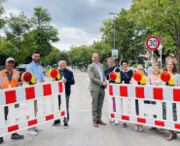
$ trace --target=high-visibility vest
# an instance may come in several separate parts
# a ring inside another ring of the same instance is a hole
[[[2,89],[12,88],[17,87],[18,83],[18,81],[20,74],[18,71],[13,70],[12,79],[10,83],[8,79],[8,78],[5,72],[5,70],[2,70],[0,73],[0,85]]]

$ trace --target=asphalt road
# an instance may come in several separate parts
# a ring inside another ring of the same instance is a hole
[[[134,131],[134,125],[129,123],[127,128],[123,128],[119,125],[112,125],[108,123],[108,105],[107,94],[106,96],[103,109],[103,120],[109,124],[106,126],[101,126],[97,128],[92,127],[91,118],[91,99],[90,94],[88,90],[88,85],[89,81],[87,73],[74,70],[74,72],[76,83],[72,88],[72,92],[70,102],[70,125],[68,129],[64,129],[63,126],[57,127],[51,127],[52,123],[48,123],[44,125],[40,126],[41,132],[36,136],[31,136],[27,135],[27,131],[26,130],[19,133],[24,134],[25,138],[24,140],[17,141],[11,140],[9,136],[4,137],[5,142],[1,146],[180,146],[180,135],[177,140],[168,141],[164,138],[168,135],[166,130],[164,134],[160,135],[153,131],[149,131],[147,126],[142,133]]]

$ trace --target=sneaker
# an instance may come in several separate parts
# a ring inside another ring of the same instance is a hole
[[[1,145],[4,141],[3,137],[0,137],[0,143]]]
[[[115,121],[115,125],[119,125],[119,121]]]
[[[24,136],[17,133],[13,133],[11,136],[11,139],[17,140],[22,139],[24,139]]]
[[[27,134],[35,136],[38,134],[34,129],[28,129]]]
[[[67,129],[68,127],[68,123],[64,123],[64,129]]]
[[[60,126],[60,122],[61,124],[60,120],[55,120],[52,126],[56,126],[54,127]]]
[[[37,132],[39,132],[41,130],[37,127],[33,127],[33,129]]]
[[[134,128],[135,131],[138,131],[139,130],[139,126],[136,124]]]
[[[128,127],[127,126],[126,122],[125,124],[124,122],[121,126],[124,128]]]
[[[139,132],[143,132],[144,130],[142,125],[139,125]]]

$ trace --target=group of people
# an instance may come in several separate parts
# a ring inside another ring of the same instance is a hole
[[[109,82],[110,83],[114,83],[114,81],[110,80],[109,75],[112,71],[113,72],[119,73],[121,79],[121,83],[126,84],[139,84],[133,78],[133,71],[129,69],[128,62],[127,60],[121,60],[121,69],[118,67],[116,67],[113,58],[109,58],[107,61],[108,68],[104,70],[103,65],[99,61],[99,53],[93,53],[92,58],[92,64],[89,65],[88,70],[89,79],[90,79],[89,89],[92,99],[92,125],[97,128],[101,125],[106,125],[106,123],[102,121],[102,110],[105,94],[105,90]],[[23,85],[21,80],[20,73],[14,69],[15,63],[15,58],[10,57],[5,60],[5,69],[0,72],[0,89],[4,89],[13,88]],[[75,84],[74,75],[73,77],[73,72],[66,68],[66,60],[60,60],[58,64],[63,83],[65,84],[66,106],[67,113],[67,117],[64,121],[64,126],[67,127],[69,119],[69,102],[71,91],[71,85]],[[34,74],[37,83],[44,83],[45,79],[42,67],[39,63],[40,63],[40,52],[36,51],[32,55],[32,62],[26,67],[26,72],[30,72]],[[162,83],[160,76],[161,72],[159,64],[154,64],[152,67],[152,76],[146,77],[146,84],[155,86],[166,85],[163,81]],[[172,60],[167,61],[165,66],[164,71],[167,71],[171,73],[174,79],[174,86],[180,86],[180,76],[177,72],[176,67]],[[29,129],[28,130],[28,134],[33,135],[37,135],[39,131],[39,127],[34,127]],[[174,131],[169,131],[169,136],[168,134],[167,140],[171,140],[177,138],[177,133]],[[11,139],[24,139],[24,136],[14,132],[11,136]],[[35,118],[38,110],[37,101],[38,100],[34,100],[34,112]],[[136,124],[134,130],[142,132],[144,126]],[[8,106],[5,106],[4,109],[5,116],[5,120],[9,119],[8,118]],[[138,65],[137,72],[144,73],[144,68],[142,65]],[[163,133],[163,129],[157,129],[154,127],[150,127],[149,130],[157,130],[158,133]],[[61,122],[60,120],[55,120],[52,126],[59,126]],[[62,97],[58,96],[59,108],[60,109],[61,102],[61,98]],[[136,101],[136,110],[138,115],[138,101]],[[177,116],[174,112],[173,119],[177,121]],[[3,137],[0,137],[0,144],[4,142]],[[152,101],[145,101],[149,104],[156,104]],[[164,110],[163,114],[163,118],[166,119],[166,113]],[[122,127],[127,127],[127,123],[122,123]],[[15,103],[14,108],[18,108],[20,105]],[[172,106],[176,110],[175,102]],[[162,104],[165,110],[166,103]]]
[[[18,87],[23,85],[22,82],[20,72],[14,69],[15,65],[15,59],[11,57],[8,57],[5,62],[5,69],[1,71],[0,72],[0,89],[5,89]],[[67,117],[68,118],[64,119],[64,127],[68,127],[69,115],[69,100],[71,92],[71,85],[75,84],[75,82],[73,74],[70,70],[66,68],[66,61],[64,60],[60,60],[58,64],[59,66],[58,70],[60,71],[61,76],[62,80],[65,85],[66,106]],[[26,72],[31,72],[35,76],[36,84],[39,83],[44,83],[45,81],[45,77],[44,75],[42,66],[40,64],[40,52],[38,51],[34,51],[32,54],[32,62],[26,66]],[[37,135],[40,129],[39,128],[35,126],[36,127],[30,128],[28,129],[27,133],[30,135]],[[17,133],[13,133],[11,136],[11,139],[17,140],[22,139],[24,139],[24,136]],[[37,116],[38,108],[38,104],[37,100],[34,100],[34,114],[35,118]],[[8,119],[8,117],[9,109],[11,107],[6,106],[4,108],[5,121],[9,120]],[[54,120],[53,126],[59,126],[60,124],[60,120],[56,120],[55,122]],[[60,109],[61,100],[60,102],[61,98],[62,97],[58,96],[59,106]],[[15,103],[13,108],[19,108],[20,105]],[[0,137],[0,145],[4,141],[3,137]]]
[[[101,119],[103,100],[104,102],[104,91],[106,87],[108,82],[110,83],[114,83],[114,81],[110,80],[109,75],[112,72],[120,73],[121,83],[126,84],[138,84],[138,82],[133,79],[133,71],[129,69],[128,62],[127,60],[122,60],[121,63],[121,70],[120,68],[115,66],[115,63],[112,57],[107,59],[107,64],[108,68],[104,70],[102,64],[99,63],[99,54],[95,52],[92,56],[92,64],[90,64],[88,70],[90,81],[89,89],[91,94],[92,100],[92,122],[93,126],[97,128],[100,125],[107,125]],[[158,86],[162,85],[166,86],[166,83],[162,81],[160,77],[161,71],[159,64],[153,64],[152,69],[152,75],[144,78],[146,78],[146,83],[144,84]],[[177,72],[176,66],[173,61],[174,60],[167,60],[165,66],[164,71],[170,72],[172,77],[174,80],[174,86],[180,86],[180,76]],[[174,131],[169,131],[169,134],[166,139],[171,140],[177,138],[177,133]],[[177,120],[176,109],[176,105],[174,102],[172,106],[173,108],[173,118],[175,122]],[[138,65],[136,72],[146,73],[145,72],[143,65]],[[141,125],[136,124],[135,126],[135,130],[141,132],[143,131],[143,126]],[[163,117],[165,121],[166,119],[166,103],[163,103]],[[158,129],[154,127],[150,127],[149,130],[156,130],[160,134],[164,132],[162,129]],[[155,104],[155,101],[144,101],[146,105],[147,104]],[[136,100],[136,112],[138,116],[138,100]],[[123,128],[127,127],[127,123],[122,123]]]

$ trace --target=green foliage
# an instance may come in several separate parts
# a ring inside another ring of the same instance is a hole
[[[66,52],[60,51],[52,46],[52,43],[59,41],[57,29],[51,25],[51,17],[47,10],[40,7],[34,8],[34,13],[32,18],[27,18],[23,12],[16,16],[11,14],[9,18],[5,20],[0,18],[0,30],[3,26],[7,37],[0,37],[0,63],[3,64],[3,59],[8,56],[15,57],[19,63],[28,63],[31,59],[31,53],[35,50],[40,50],[43,64],[57,64],[58,61],[62,59],[66,60],[68,64],[72,64],[78,66],[87,66],[91,61],[91,57],[94,52],[98,52],[100,55],[100,62],[106,63],[107,58],[111,56],[111,50],[115,47],[113,46],[114,36],[114,23],[115,23],[116,49],[118,49],[120,59],[125,58],[132,61],[135,63],[142,63],[143,59],[139,57],[140,54],[144,54],[148,50],[145,45],[145,41],[150,35],[161,36],[163,48],[163,55],[165,56],[172,52],[178,55],[179,59],[178,62],[180,62],[180,0],[132,0],[132,4],[129,10],[122,9],[115,18],[115,22],[114,19],[107,19],[102,22],[102,26],[100,29],[102,36],[101,41],[95,42],[90,46],[86,46],[72,47],[70,51]],[[4,11],[2,5],[6,0],[0,0],[0,16]]]
[[[31,55],[34,50],[37,50],[41,52],[41,56],[43,57],[47,56],[53,52],[53,47],[51,43],[56,42],[60,39],[58,37],[58,33],[57,29],[53,27],[50,23],[51,19],[50,15],[45,8],[44,10],[40,7],[37,8],[34,8],[34,14],[32,18],[27,18],[24,13],[25,12],[21,12],[18,16],[12,14],[11,13],[9,18],[6,18],[6,24],[4,28],[4,31],[6,35],[6,37],[2,39],[0,47],[0,51],[5,55],[15,57],[18,63],[29,63],[31,60]],[[1,64],[3,63],[2,61]]]
[[[178,0],[134,0],[130,10],[131,16],[135,21],[138,26],[142,29],[148,29],[149,31],[147,34],[146,38],[150,35],[161,36],[162,38],[162,44],[164,47],[164,54],[166,55],[171,52],[172,52],[176,53],[178,49],[178,40],[180,37],[180,1]]]

